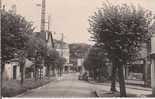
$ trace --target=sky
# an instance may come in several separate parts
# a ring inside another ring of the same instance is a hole
[[[51,22],[50,29],[51,31],[55,31],[57,33],[53,36],[58,39],[62,38],[61,37],[60,34],[63,33],[64,35],[64,41],[68,42],[69,43],[86,43],[91,44],[93,43],[90,38],[90,33],[88,32],[89,24],[88,20],[89,18],[96,10],[98,8],[101,6],[103,1],[105,1],[106,3],[107,0],[46,0],[46,6],[47,4],[46,11],[47,16],[51,15]],[[6,9],[10,9],[13,4],[16,4],[17,9],[17,13],[20,14],[25,17],[28,21],[33,22],[36,29],[35,31],[39,31],[40,29],[40,19],[41,7],[36,6],[36,4],[41,4],[41,0],[2,0],[6,7]],[[143,7],[152,11],[155,13],[155,0],[108,0],[110,2],[114,4],[126,3],[129,4],[140,5]]]

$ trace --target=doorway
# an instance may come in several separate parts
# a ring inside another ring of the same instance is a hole
[[[17,66],[15,66],[17,65],[13,66],[13,79],[16,79],[17,70]]]

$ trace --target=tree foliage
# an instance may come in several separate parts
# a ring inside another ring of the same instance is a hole
[[[28,41],[26,44],[26,50],[25,50],[27,54],[27,57],[31,58],[35,58],[37,53],[39,53],[43,58],[45,54],[46,55],[47,50],[46,43],[45,41],[40,38],[36,36],[38,34],[35,32],[28,35],[29,40]]]
[[[105,51],[104,53],[104,50],[99,47],[95,46],[92,46],[89,50],[88,55],[86,57],[84,61],[84,65],[85,69],[89,71],[90,75],[92,75],[92,77],[96,79],[98,76],[100,80],[101,76],[107,79],[108,79],[107,65],[108,61],[108,57],[105,55],[107,55]],[[95,74],[102,74],[100,75],[95,75],[91,73],[96,72],[98,72]]]
[[[99,43],[103,43],[105,47],[104,47],[109,54],[112,58],[119,59],[118,61],[126,63],[129,59],[132,59],[132,56],[134,52],[137,52],[138,48],[140,48],[142,43],[143,43],[150,37],[150,33],[148,31],[150,23],[152,20],[152,15],[150,11],[147,11],[143,9],[140,7],[136,8],[134,5],[130,6],[125,4],[121,5],[110,5],[104,4],[103,7],[96,12],[95,13],[90,19],[89,21],[90,23],[90,28],[89,30],[92,34],[92,39]]]
[[[124,79],[122,66],[126,65],[126,64],[134,58],[137,52],[141,47],[141,45],[147,41],[150,37],[151,34],[148,31],[153,18],[153,16],[151,12],[140,7],[136,7],[132,5],[123,4],[121,5],[113,5],[109,3],[109,4],[104,3],[103,6],[104,7],[99,8],[89,20],[90,24],[89,32],[92,34],[92,38],[95,42],[104,46],[104,50],[108,53],[108,56],[115,65],[116,66],[118,67],[119,71],[120,84],[121,96],[126,96],[125,90],[124,87]]]
[[[25,18],[19,15],[10,13],[6,11],[2,11],[1,16],[1,21],[2,19],[1,23],[2,25],[1,29],[2,35],[1,41],[2,39],[2,62],[6,62],[6,61],[11,59],[14,58],[15,55],[13,54],[18,53],[19,50],[25,50],[27,40],[28,40],[27,34],[32,33],[34,29],[32,26],[32,24],[26,21]]]
[[[27,35],[33,32],[34,28],[33,28],[31,23],[25,20],[25,18],[19,15],[9,12],[3,10],[2,12],[1,10],[1,25],[2,23],[1,31],[2,33],[1,38],[2,46],[1,44],[2,52],[2,72],[3,74],[4,66],[5,62],[14,58],[17,58],[20,65],[21,80],[21,84],[23,84],[24,76],[24,70],[25,60],[26,52],[25,54],[26,44],[29,39]]]

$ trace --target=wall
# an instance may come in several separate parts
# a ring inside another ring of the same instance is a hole
[[[15,66],[17,66],[16,71],[16,79],[19,80],[20,80],[20,67],[17,62],[13,62],[5,64],[5,67],[3,75],[3,79],[6,80],[12,80],[13,78],[13,66],[17,65]]]

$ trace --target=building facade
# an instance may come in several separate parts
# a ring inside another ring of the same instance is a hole
[[[146,78],[146,72],[149,72],[145,70],[148,70],[146,69],[147,65],[147,59],[148,61],[147,57],[148,59],[147,49],[147,45],[145,44],[143,44],[141,50],[137,53],[138,57],[131,62],[126,66],[126,71],[125,69],[126,73],[126,79],[137,80],[139,80],[144,81]]]
[[[71,65],[69,59],[70,61],[70,52],[69,54],[70,51],[69,46],[70,45],[65,42],[60,41],[58,40],[54,40],[54,45],[56,46],[54,46],[56,50],[57,52],[58,50],[59,55],[63,57],[64,59],[65,57],[66,62],[63,69],[64,72],[68,72],[72,70],[72,63]]]
[[[87,54],[89,49],[91,46],[87,44],[83,43],[74,43],[69,45],[70,53],[70,63],[73,64],[73,67],[75,71],[80,72],[84,71],[83,62]]]
[[[7,62],[4,67],[3,78],[3,80],[20,80],[21,79],[20,72],[20,66],[18,62]]]

